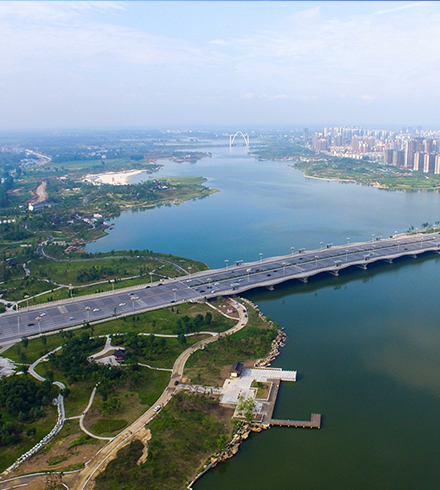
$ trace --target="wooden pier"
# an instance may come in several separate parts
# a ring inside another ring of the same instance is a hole
[[[311,413],[311,420],[309,421],[287,420],[283,420],[271,419],[270,424],[272,426],[295,427],[312,428],[316,428],[321,429],[321,414],[315,414]]]

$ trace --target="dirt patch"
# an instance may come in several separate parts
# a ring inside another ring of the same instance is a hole
[[[145,463],[147,459],[148,455],[148,442],[151,438],[151,433],[150,429],[146,429],[144,426],[136,435],[134,439],[139,439],[144,445],[144,449],[142,455],[137,462],[137,466],[138,465]]]
[[[47,446],[21,465],[12,473],[10,477],[44,471],[54,471],[58,472],[77,467],[84,464],[88,461],[102,448],[106,441],[96,441],[96,444],[87,444],[73,447],[72,449],[68,449],[71,444],[83,433],[80,429],[77,421],[67,421],[60,434],[50,443]],[[55,463],[53,462],[60,461],[55,464],[49,464],[50,462]]]
[[[37,203],[46,201],[48,197],[46,190],[47,181],[43,181],[32,191],[30,191],[31,199],[30,199],[32,203]]]

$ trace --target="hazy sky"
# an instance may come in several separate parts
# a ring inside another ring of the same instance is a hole
[[[74,2],[0,1],[0,129],[189,127],[207,125],[260,126],[266,124],[312,125],[317,123],[341,125],[346,124],[440,127],[440,2],[222,2],[198,1]]]

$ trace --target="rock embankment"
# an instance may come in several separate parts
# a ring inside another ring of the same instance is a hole
[[[283,330],[278,330],[277,336],[272,342],[270,352],[263,358],[258,360],[254,363],[254,367],[267,367],[271,365],[271,364],[276,358],[280,354],[279,349],[285,346],[285,341],[287,340],[287,336]]]
[[[225,449],[219,453],[212,456],[210,462],[210,468],[214,467],[218,464],[234,456],[239,450],[240,444],[249,437],[251,432],[261,432],[264,428],[258,425],[248,424],[244,424],[234,436]]]

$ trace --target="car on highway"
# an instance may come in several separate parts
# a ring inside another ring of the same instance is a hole
[[[45,312],[41,313],[40,317],[41,316],[42,317],[46,316],[46,314]]]
[[[94,307],[93,312],[97,312],[101,310],[99,308],[95,308]]]
[[[154,408],[154,412],[158,413],[161,409],[162,407],[159,405],[158,405]]]
[[[30,327],[36,325],[33,323],[28,323],[28,325],[26,326]]]
[[[73,320],[76,318],[74,316],[70,316],[69,319],[69,320]]]
[[[120,304],[119,302],[119,307],[122,307],[126,305],[126,303],[122,302]]]

